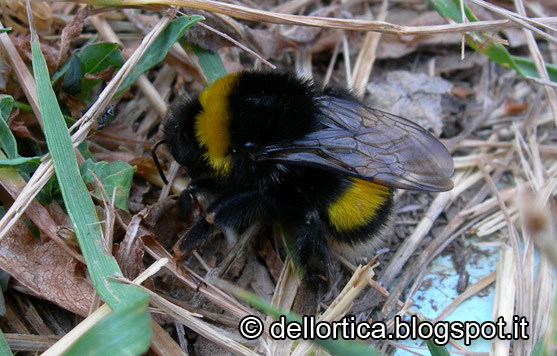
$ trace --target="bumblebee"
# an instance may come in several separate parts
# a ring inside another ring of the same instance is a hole
[[[380,246],[392,214],[394,188],[427,191],[444,191],[452,189],[453,160],[445,147],[425,129],[407,119],[367,107],[347,92],[330,89],[319,90],[306,80],[285,73],[245,71],[221,77],[194,99],[182,101],[172,108],[164,124],[164,139],[175,160],[184,167],[193,180],[185,194],[209,192],[214,198],[203,216],[197,219],[180,242],[178,249],[183,252],[189,251],[201,244],[217,230],[228,228],[241,231],[253,223],[274,224],[282,230],[288,252],[299,277],[311,290],[324,291],[328,286],[332,247],[347,254],[361,255]]]

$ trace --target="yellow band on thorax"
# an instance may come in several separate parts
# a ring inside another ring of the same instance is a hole
[[[230,120],[228,96],[239,77],[239,73],[235,73],[223,77],[214,82],[211,86],[207,88],[200,94],[198,99],[202,107],[202,111],[195,117],[195,128],[196,136],[200,146],[205,147],[207,151],[204,155],[210,166],[215,170],[218,175],[225,176],[229,173],[231,163],[229,154],[230,142],[230,132],[229,128]]]

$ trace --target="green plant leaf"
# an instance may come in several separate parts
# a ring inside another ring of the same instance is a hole
[[[76,53],[74,53],[68,62],[68,67],[63,78],[62,85],[62,89],[68,93],[72,95],[76,95],[81,93],[82,85],[82,65],[80,60]]]
[[[120,51],[121,46],[115,43],[105,42],[101,42],[99,43],[93,43],[86,46],[79,52],[78,56],[81,63],[81,70],[82,74],[81,83],[81,92],[78,96],[84,99],[87,98],[92,88],[101,82],[101,80],[92,80],[85,77],[88,74],[98,74],[110,68],[118,69],[123,65],[124,61]],[[66,75],[71,71],[69,69]]]
[[[217,53],[213,53],[209,51],[205,50],[200,47],[188,43],[184,41],[181,41],[182,47],[191,49],[195,54],[198,58],[198,61],[203,71],[209,82],[206,84],[210,85],[216,80],[226,75],[227,73],[221,58]]]
[[[425,342],[432,356],[450,356],[450,354],[445,346],[439,345],[434,342],[433,338],[429,338],[431,339],[426,339]]]
[[[198,15],[180,17],[172,21],[154,42],[130,73],[124,80],[114,96],[117,97],[125,91],[128,87],[132,85],[141,74],[163,60],[174,43],[195,23],[203,19],[203,17]]]
[[[58,70],[52,77],[52,85],[54,88],[54,86],[60,78],[62,78],[69,69],[71,59],[70,57],[70,60],[66,61]],[[87,41],[81,48],[85,48],[89,45],[95,43],[98,39],[98,37],[99,36],[95,35]],[[72,57],[77,55],[78,51],[73,52]]]
[[[36,156],[32,157],[20,157],[12,159],[0,159],[0,168],[4,168],[11,167],[15,168],[19,171],[30,173],[34,172],[40,164],[41,160],[41,156]]]
[[[125,162],[119,161],[109,162],[94,162],[89,159],[81,166],[81,173],[83,178],[86,183],[92,183],[95,179],[94,175],[101,181],[110,200],[108,204],[112,201],[114,192],[116,195],[114,202],[115,206],[127,212],[128,212],[128,206],[129,194],[133,178],[136,168]],[[102,200],[105,194],[99,191],[94,191],[94,196]]]

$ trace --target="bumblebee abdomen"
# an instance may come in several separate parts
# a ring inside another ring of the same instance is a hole
[[[343,191],[333,200],[327,205],[327,215],[332,232],[335,238],[341,242],[353,245],[368,241],[378,234],[388,221],[392,210],[392,191],[387,187],[363,180],[351,177]]]

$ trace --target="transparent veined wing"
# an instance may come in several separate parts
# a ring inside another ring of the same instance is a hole
[[[333,170],[395,188],[431,191],[444,191],[452,189],[453,183],[450,178],[454,170],[452,157],[442,143],[422,127],[404,118],[364,106],[353,100],[335,96],[325,95],[317,99],[321,110],[315,129],[309,134],[298,140],[267,146],[261,153],[263,158],[304,166],[315,166]]]

